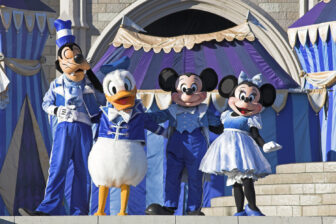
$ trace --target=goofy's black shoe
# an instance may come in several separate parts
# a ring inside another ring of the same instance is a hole
[[[146,215],[173,215],[175,211],[175,208],[167,207],[160,205],[155,203],[148,206],[145,211]]]
[[[187,212],[187,215],[194,216],[205,216],[205,215],[202,211],[198,210],[193,211]]]
[[[19,208],[18,211],[22,216],[50,216],[48,215],[50,214],[46,213],[39,211],[32,211],[28,209],[23,208]]]

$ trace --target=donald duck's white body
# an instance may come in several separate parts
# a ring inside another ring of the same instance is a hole
[[[144,150],[144,140],[140,139],[141,133],[138,139],[129,139],[127,138],[133,135],[128,134],[133,131],[129,128],[133,123],[132,119],[127,123],[123,120],[118,125],[112,121],[108,121],[104,108],[103,112],[100,124],[101,124],[97,141],[94,145],[89,155],[88,166],[92,179],[96,186],[119,187],[123,184],[135,186],[139,184],[146,174],[147,164],[146,154]],[[134,117],[136,123],[141,116],[141,112]],[[137,105],[141,106],[140,101]],[[107,123],[109,127],[105,127]]]

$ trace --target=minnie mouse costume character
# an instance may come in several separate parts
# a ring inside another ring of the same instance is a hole
[[[156,122],[161,123],[169,120],[169,137],[166,149],[167,153],[166,179],[165,186],[165,202],[164,206],[157,204],[151,204],[146,210],[146,214],[151,215],[173,215],[178,205],[182,173],[185,167],[188,173],[188,198],[186,212],[190,215],[205,215],[200,211],[202,200],[202,181],[203,173],[197,169],[208,147],[208,129],[210,125],[218,128],[222,131],[219,117],[215,116],[211,111],[207,110],[207,105],[202,102],[206,99],[207,91],[211,91],[216,88],[218,80],[216,72],[210,68],[203,70],[200,75],[189,73],[179,75],[178,73],[171,68],[167,68],[162,70],[159,76],[159,84],[162,89],[166,91],[171,91],[172,99],[175,104],[170,105],[168,109],[162,111],[151,113],[147,113],[147,116]]]
[[[221,116],[221,120],[224,126],[224,132],[211,144],[200,165],[200,170],[206,173],[215,174],[223,174],[228,176],[227,185],[233,185],[235,201],[237,209],[235,216],[263,216],[256,204],[254,185],[254,181],[260,178],[264,177],[272,172],[270,165],[260,150],[259,145],[266,152],[277,150],[282,147],[273,141],[265,143],[257,130],[262,128],[260,113],[263,106],[267,107],[272,105],[276,96],[275,88],[270,84],[265,84],[261,86],[262,83],[261,74],[255,76],[250,80],[245,73],[241,72],[238,81],[235,76],[228,76],[222,79],[219,85],[219,94],[224,97],[229,99],[228,104],[232,110],[223,112]],[[248,203],[244,209],[244,193]]]
[[[59,47],[57,60],[55,63],[56,69],[63,74],[50,83],[50,87],[43,99],[42,108],[50,117],[54,132],[53,146],[50,157],[50,163],[49,174],[44,199],[34,211],[22,208],[18,209],[21,215],[65,215],[65,211],[63,203],[65,186],[65,181],[70,160],[72,160],[74,167],[74,178],[72,183],[71,200],[69,207],[71,215],[87,215],[89,211],[90,178],[88,172],[87,160],[93,142],[91,125],[96,122],[99,115],[99,106],[105,103],[105,99],[102,86],[90,68],[90,66],[83,56],[80,47],[74,43],[76,37],[71,34],[71,20],[64,21],[57,19],[54,23],[57,33],[57,38],[56,43]]]

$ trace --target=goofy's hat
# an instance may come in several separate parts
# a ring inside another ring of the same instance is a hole
[[[65,21],[58,19],[54,21],[54,25],[56,29],[57,35],[56,43],[58,47],[62,47],[64,45],[68,43],[74,43],[75,41],[75,36],[72,35],[71,28],[71,24],[72,24],[70,20]]]

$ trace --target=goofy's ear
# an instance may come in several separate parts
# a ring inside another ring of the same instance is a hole
[[[202,82],[202,90],[200,91],[211,91],[215,89],[217,85],[218,81],[218,77],[216,72],[211,68],[205,68],[201,73],[199,77],[201,78]]]
[[[221,96],[227,98],[229,98],[233,90],[234,90],[238,83],[238,81],[236,77],[232,75],[231,75],[224,77],[220,82],[218,87],[218,91]]]
[[[174,69],[170,68],[166,68],[162,70],[159,75],[159,84],[160,88],[164,90],[165,91],[176,91],[175,84],[178,78],[178,74]]]
[[[269,84],[265,84],[260,87],[260,96],[261,94],[260,102],[264,107],[268,107],[272,105],[274,102],[276,98],[276,91],[273,85]]]

